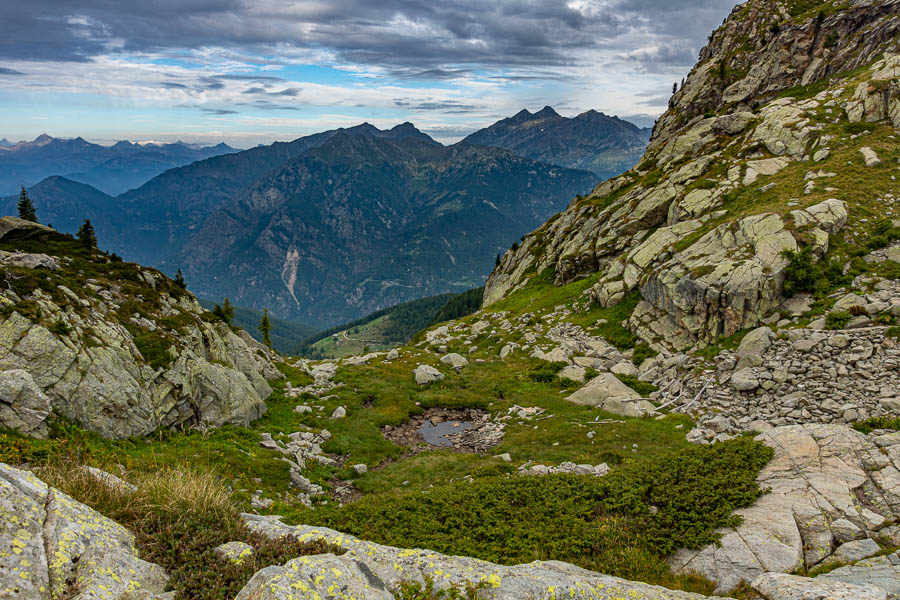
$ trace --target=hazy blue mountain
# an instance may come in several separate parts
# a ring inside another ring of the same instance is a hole
[[[167,170],[217,155],[236,152],[224,143],[209,147],[201,147],[180,142],[169,144],[136,144],[126,141],[121,141],[111,146],[94,144],[81,138],[61,139],[44,134],[30,142],[0,143],[0,194],[13,194],[23,185],[28,187],[50,176],[64,176],[68,179],[88,184],[108,194],[115,195],[136,187]]]

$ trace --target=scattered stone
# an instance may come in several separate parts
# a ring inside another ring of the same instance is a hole
[[[420,365],[414,370],[415,380],[418,385],[426,385],[435,382],[440,381],[444,379],[444,375],[430,365]]]
[[[367,465],[363,464],[355,464],[357,465],[353,465],[353,467],[354,471],[358,474],[364,474],[368,472],[368,468]]]
[[[451,353],[441,357],[440,361],[445,364],[449,366],[458,372],[464,367],[468,366],[469,362],[466,358],[456,353]]]
[[[333,412],[330,419],[341,419],[347,416],[347,412],[345,406],[338,406]]]

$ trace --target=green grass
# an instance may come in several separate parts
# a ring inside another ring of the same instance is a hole
[[[126,527],[135,534],[136,547],[142,559],[161,565],[171,578],[169,584],[179,600],[232,600],[258,570],[273,565],[279,565],[295,557],[329,552],[342,553],[320,543],[308,544],[290,539],[271,541],[251,532],[242,522],[238,510],[215,470],[199,471],[183,466],[133,478],[138,490],[131,493],[116,490],[99,483],[70,460],[45,467],[38,472],[42,479]],[[217,546],[232,541],[242,541],[254,547],[254,555],[237,564],[219,557],[214,551]]]

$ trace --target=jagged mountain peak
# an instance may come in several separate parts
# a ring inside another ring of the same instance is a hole
[[[467,143],[501,147],[525,157],[573,168],[590,170],[602,178],[612,177],[633,166],[642,153],[648,138],[648,133],[630,123],[606,116],[596,111],[589,111],[572,118],[563,117],[550,106],[545,106],[542,110],[532,113],[524,109],[512,117],[500,121],[465,138]]]

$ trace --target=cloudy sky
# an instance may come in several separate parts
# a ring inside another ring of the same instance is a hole
[[[709,32],[727,16],[736,0],[77,0],[1,0],[3,29],[0,39],[0,138],[31,139],[42,133],[101,141],[114,139],[219,142],[246,147],[367,121],[382,128],[408,120],[445,143],[525,108],[537,110],[549,104],[567,117],[592,108],[648,125],[664,108],[673,83],[687,74]]]

